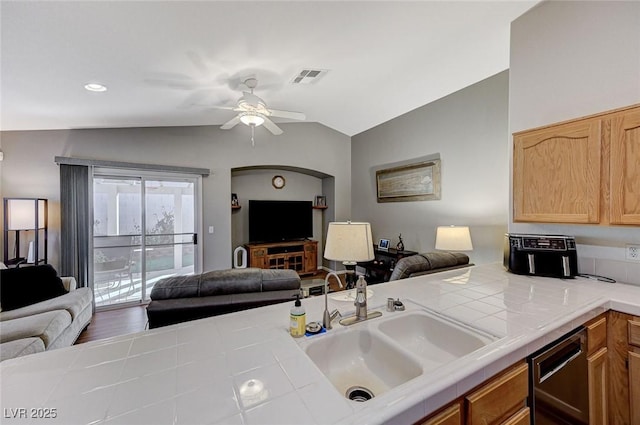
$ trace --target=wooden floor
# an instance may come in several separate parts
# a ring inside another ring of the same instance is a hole
[[[106,310],[95,313],[88,328],[81,333],[75,344],[78,344],[110,337],[133,333],[145,330],[147,322],[146,310],[146,306],[135,306],[116,309]],[[324,279],[326,272],[320,271],[315,275],[304,279]],[[336,284],[330,279],[331,290],[339,290]],[[344,284],[344,275],[341,276]]]
[[[101,311],[95,313],[88,328],[81,333],[75,344],[78,344],[105,338],[127,334],[141,331],[145,329],[147,321],[146,310],[146,306],[136,306],[123,308]]]

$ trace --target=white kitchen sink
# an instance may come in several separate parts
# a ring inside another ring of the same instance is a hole
[[[393,346],[392,342],[367,329],[355,329],[349,331],[323,335],[308,345],[305,350],[307,354],[340,393],[350,398],[346,393],[353,387],[362,387],[368,389],[375,397],[422,374],[423,370],[420,364],[410,356]]]
[[[379,331],[393,340],[401,347],[409,351],[422,359],[425,372],[445,363],[455,360],[472,352],[494,341],[494,339],[472,329],[441,317],[422,311],[411,311],[380,323],[378,327]]]

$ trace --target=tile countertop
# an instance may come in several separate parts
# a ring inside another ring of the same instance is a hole
[[[505,272],[501,264],[490,264],[371,286],[369,308],[384,311],[383,316],[368,323],[404,312],[385,312],[387,297],[401,298],[408,305],[419,305],[498,336],[496,341],[470,354],[411,380],[364,403],[349,401],[336,390],[302,350],[313,339],[325,335],[295,339],[288,334],[290,302],[93,342],[0,362],[2,423],[121,424],[335,424],[413,423],[546,344],[609,308],[640,316],[640,287],[599,282],[582,278],[567,280],[520,276]],[[324,303],[323,296],[303,300],[308,321],[321,320]],[[338,309],[344,316],[354,311],[353,303],[329,297],[329,310]],[[335,326],[330,332],[347,332],[355,327]],[[56,417],[45,420],[38,417],[46,414]]]

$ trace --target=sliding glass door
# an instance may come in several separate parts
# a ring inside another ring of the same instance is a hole
[[[199,264],[200,255],[197,243],[197,215],[199,200],[199,178],[135,174],[104,170],[95,170],[93,181],[93,279],[96,308],[143,302],[149,300],[149,294],[156,281],[169,276],[188,275],[200,271]]]

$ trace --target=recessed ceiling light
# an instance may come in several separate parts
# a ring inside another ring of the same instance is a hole
[[[103,92],[107,90],[107,87],[101,84],[95,83],[87,83],[89,84],[85,84],[84,88],[89,91],[98,92]]]

